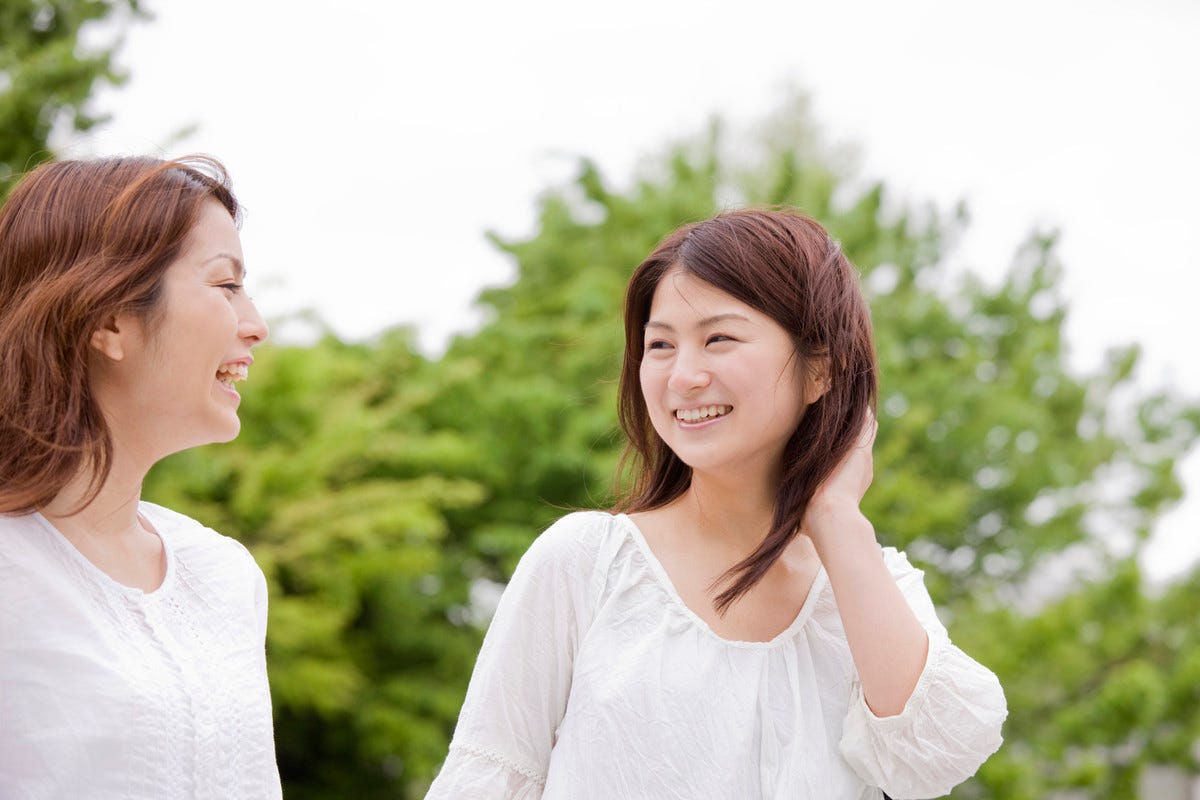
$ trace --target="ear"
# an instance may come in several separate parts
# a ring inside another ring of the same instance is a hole
[[[124,342],[121,330],[122,326],[118,321],[117,316],[112,316],[103,325],[92,333],[90,344],[95,350],[114,361],[121,361],[124,357]]]
[[[830,388],[830,379],[829,358],[826,354],[808,358],[804,366],[805,375],[803,392],[804,396],[804,403],[808,405],[818,401]]]

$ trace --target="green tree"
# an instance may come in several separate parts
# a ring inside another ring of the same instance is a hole
[[[1005,746],[983,767],[974,785],[965,786],[956,796],[1030,800],[1051,796],[1054,790],[1074,789],[1074,796],[1094,798],[1139,798],[1139,781],[1147,765],[1168,765],[1189,776],[1200,774],[1196,758],[1200,732],[1200,621],[1195,612],[1200,594],[1200,569],[1151,598],[1134,559],[1123,559],[1031,615],[1005,606],[959,619],[959,643],[995,669],[1005,687],[1010,707]]]
[[[0,0],[0,198],[4,197],[21,174],[51,156],[48,140],[55,129],[85,131],[104,119],[93,107],[90,98],[100,83],[117,84],[125,77],[113,62],[120,33],[140,11],[140,0]],[[109,41],[98,45],[86,45],[81,30],[103,24]]]

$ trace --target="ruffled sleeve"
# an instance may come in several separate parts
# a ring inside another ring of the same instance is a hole
[[[535,800],[541,796],[557,731],[565,712],[578,645],[593,616],[599,578],[597,556],[609,515],[583,511],[563,517],[540,536],[521,559],[501,599],[478,656],[447,758],[425,800]]]
[[[953,644],[936,615],[935,608],[923,582],[923,573],[912,566],[904,555],[891,548],[884,549],[885,560],[900,589],[930,637],[927,660],[914,691],[900,714],[879,718],[868,708],[860,684],[856,684],[840,744],[842,755],[860,777],[870,785],[880,787],[897,800],[940,797],[971,776],[1002,743],[1001,726],[1008,713],[1003,690],[996,676]]]

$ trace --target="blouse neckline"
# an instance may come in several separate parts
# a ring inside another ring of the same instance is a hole
[[[160,539],[166,564],[162,580],[156,588],[148,592],[137,587],[127,585],[116,580],[86,557],[64,534],[39,511],[34,511],[32,515],[66,554],[84,574],[100,585],[132,599],[153,598],[165,595],[169,590],[175,579],[175,561],[174,554],[167,540],[150,518],[146,504],[139,501],[138,514],[145,527]]]
[[[627,530],[633,541],[671,601],[698,629],[708,636],[727,646],[745,649],[773,649],[792,639],[804,626],[812,614],[819,595],[824,591],[828,580],[824,565],[820,566],[806,597],[796,617],[788,627],[767,641],[760,641],[729,639],[718,634],[682,600],[664,567],[653,552],[637,524],[625,513],[613,515]]]

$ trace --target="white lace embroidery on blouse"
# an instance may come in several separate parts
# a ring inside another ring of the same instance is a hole
[[[163,540],[168,565],[162,585],[151,593],[121,585],[90,563],[40,514],[0,518],[0,796],[25,800],[73,797],[106,800],[133,798],[194,798],[198,800],[254,800],[280,797],[265,660],[266,586],[262,573],[243,546],[167,509],[143,502],[139,509]]]

